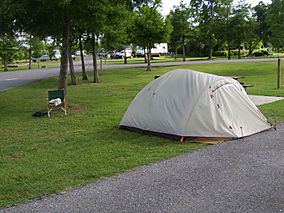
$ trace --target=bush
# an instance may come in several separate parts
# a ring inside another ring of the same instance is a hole
[[[213,53],[213,56],[223,56],[227,57],[228,53],[227,55],[227,51],[217,51]]]
[[[233,49],[235,50],[231,50],[231,56],[238,56],[238,49]],[[247,55],[249,51],[247,50],[242,50],[240,51],[241,55],[242,56],[246,56]]]

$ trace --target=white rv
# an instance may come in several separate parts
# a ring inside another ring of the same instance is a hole
[[[154,57],[158,57],[163,55],[167,55],[168,53],[168,44],[166,43],[157,43],[154,45],[155,47],[151,49],[151,56]]]
[[[154,48],[151,48],[151,57],[158,57],[163,55],[167,55],[168,53],[168,44],[166,43],[156,43],[154,46]],[[139,57],[144,57],[144,51],[141,47],[137,46],[136,56]]]

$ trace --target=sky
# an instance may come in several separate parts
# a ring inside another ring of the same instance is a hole
[[[181,0],[162,0],[163,4],[162,13],[163,15],[167,15],[173,7],[175,5],[179,5],[180,1]],[[252,6],[254,6],[258,4],[261,0],[251,0],[247,0],[247,2],[252,4]],[[271,0],[262,0],[265,3],[271,3]],[[189,3],[191,1],[189,0],[184,0],[185,3]]]

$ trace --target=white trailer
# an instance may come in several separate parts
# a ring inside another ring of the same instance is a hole
[[[166,43],[157,43],[154,45],[155,47],[151,49],[151,57],[158,57],[163,55],[167,55],[168,53],[168,44]]]
[[[158,57],[163,55],[167,55],[168,53],[168,44],[166,43],[156,43],[155,45],[154,43],[154,48],[151,48],[151,57]],[[142,48],[138,46],[137,48],[136,55],[138,57],[144,57],[144,53],[145,54],[143,49]]]

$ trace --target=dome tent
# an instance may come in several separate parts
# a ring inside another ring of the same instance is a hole
[[[129,106],[120,123],[120,128],[124,128],[167,136],[182,137],[228,138],[238,138],[251,135],[271,128],[271,126],[263,115],[250,99],[239,82],[229,77],[220,76],[198,72],[192,70],[182,69],[176,69],[161,76],[150,83],[140,91]]]

